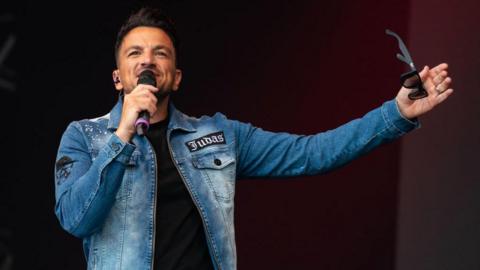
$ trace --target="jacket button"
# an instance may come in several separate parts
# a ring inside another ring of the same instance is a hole
[[[222,163],[220,159],[216,158],[215,160],[214,158],[214,164],[218,166],[220,166]]]
[[[112,149],[116,152],[118,152],[119,149],[120,151],[120,145],[117,143],[112,143],[111,145]]]

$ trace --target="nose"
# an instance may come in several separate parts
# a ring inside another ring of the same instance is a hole
[[[143,54],[142,65],[142,66],[147,67],[154,66],[154,56],[152,52],[151,52],[148,51]]]

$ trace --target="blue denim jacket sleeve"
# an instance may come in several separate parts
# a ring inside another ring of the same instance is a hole
[[[55,173],[55,194],[56,200],[55,213],[64,229],[77,237],[82,237],[92,234],[102,224],[112,205],[121,182],[129,158],[135,149],[134,145],[125,143],[113,133],[92,161],[91,150],[82,131],[82,126],[78,122],[74,122],[67,127],[62,137],[57,155]]]
[[[321,174],[337,168],[366,153],[383,143],[391,141],[419,126],[418,120],[411,121],[405,118],[400,114],[395,100],[385,102],[381,107],[371,111],[362,117],[349,122],[335,129],[313,135],[308,136],[269,132],[245,123],[235,122],[238,142],[238,152],[237,176],[242,177],[285,177],[303,175]]]

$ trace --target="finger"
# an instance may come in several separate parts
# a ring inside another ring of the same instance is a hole
[[[429,94],[434,92],[435,85],[433,81],[432,80],[433,77],[431,77],[430,70],[428,66],[425,66],[421,72],[419,74],[421,79],[423,83],[423,87],[426,89]]]
[[[148,90],[144,90],[143,92],[139,93],[139,99],[141,103],[146,104],[150,103],[155,104],[157,104],[157,98],[153,93]]]
[[[428,95],[429,96],[430,96],[434,97],[438,95],[438,92],[436,90],[436,86],[432,84],[427,87],[424,83],[424,89],[427,91]]]
[[[448,64],[446,63],[442,63],[438,65],[431,69],[431,74],[432,72],[433,76],[435,76],[439,74],[441,72],[448,69]]]
[[[129,96],[125,97],[126,104],[123,106],[127,106],[132,108],[136,111],[139,112],[144,110],[148,110],[151,104],[156,107],[157,101],[157,99],[154,94],[150,91],[146,89],[140,89],[135,92],[130,93]]]
[[[156,100],[155,102],[152,98],[145,96],[141,97],[140,97],[136,100],[135,105],[137,113],[139,113],[143,111],[148,111],[150,114],[151,116],[156,110]]]
[[[423,81],[427,79],[429,74],[430,70],[428,66],[424,66],[424,67],[419,73],[420,76],[422,80]]]
[[[157,88],[151,85],[141,84],[141,86],[142,88],[150,91],[151,92],[157,92],[158,90]]]
[[[428,95],[434,97],[438,95],[438,93],[436,89],[437,85],[434,83],[432,78],[430,77],[425,78],[427,79],[422,79],[423,83],[423,86],[426,91],[427,91]]]
[[[131,94],[134,98],[135,97],[143,99],[154,99],[155,101],[157,100],[155,96],[155,92],[154,92],[150,89],[144,89],[143,86],[134,92],[133,90]]]
[[[435,97],[436,103],[439,104],[446,100],[453,92],[454,90],[450,88],[450,89],[447,90]]]
[[[447,77],[447,78],[435,87],[436,92],[440,94],[445,91],[449,88],[452,81],[453,80],[449,77]]]
[[[149,92],[148,98],[152,101],[152,102],[156,107],[157,101],[158,103],[157,97],[153,94],[155,93]]]
[[[153,92],[157,92],[159,90],[155,87],[150,85],[143,84],[139,84],[133,89],[131,93],[135,93],[145,91]]]
[[[150,115],[154,115],[157,109],[156,102],[151,101],[151,103],[150,101],[147,108],[146,108],[150,114]]]
[[[448,74],[446,71],[443,71],[441,72],[433,78],[433,81],[435,85],[439,85],[440,84],[444,81]]]

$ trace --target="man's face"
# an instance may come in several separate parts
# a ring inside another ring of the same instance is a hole
[[[155,74],[157,86],[160,95],[164,95],[177,90],[181,80],[181,71],[176,68],[176,53],[172,42],[168,35],[163,30],[153,27],[136,27],[129,32],[124,38],[118,51],[117,68],[119,69],[113,71],[113,76],[119,78],[119,82],[115,83],[116,90],[124,90],[126,94],[130,93],[136,86],[139,75],[143,70],[149,69]]]

